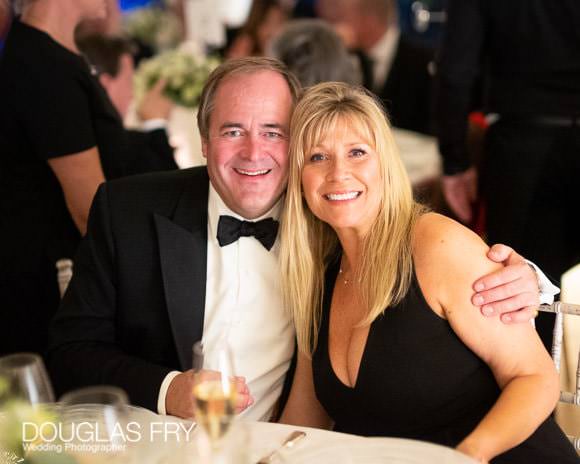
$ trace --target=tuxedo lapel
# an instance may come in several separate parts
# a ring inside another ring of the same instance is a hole
[[[202,338],[204,317],[207,267],[207,209],[209,182],[206,169],[195,169],[180,197],[172,216],[168,217],[157,214],[154,217],[158,238],[162,276],[168,313],[181,368],[185,370],[191,368],[192,344]]]
[[[368,54],[361,49],[357,49],[352,52],[358,58],[362,75],[363,81],[362,83],[365,88],[371,91],[373,90],[374,83],[373,70],[373,61]]]

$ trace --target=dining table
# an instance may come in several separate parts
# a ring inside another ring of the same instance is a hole
[[[319,463],[346,464],[354,463],[377,464],[387,463],[392,464],[476,464],[475,460],[451,448],[418,440],[387,437],[366,437],[307,427],[300,427],[276,423],[238,420],[231,433],[237,435],[235,447],[245,447],[244,453],[233,459],[216,459],[205,462],[228,462],[257,464],[265,457],[276,451],[266,462],[284,464],[298,463],[309,464]],[[138,422],[143,430],[151,430],[150,424],[155,424],[157,431],[167,428],[171,430],[181,430],[181,437],[173,433],[169,436],[157,432],[154,437],[144,434],[137,450],[137,461],[141,463],[162,464],[186,462],[202,463],[204,459],[199,459],[199,437],[203,432],[193,422],[169,416],[161,416],[148,411],[135,408],[133,418]],[[296,431],[302,431],[305,435],[290,448],[281,448],[284,440]]]

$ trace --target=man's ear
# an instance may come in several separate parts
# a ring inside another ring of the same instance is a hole
[[[111,82],[113,79],[113,77],[106,73],[101,73],[98,77],[100,83],[107,91],[108,93],[109,86]]]
[[[207,159],[208,143],[206,139],[202,138],[201,140],[201,144],[202,152],[203,157]]]

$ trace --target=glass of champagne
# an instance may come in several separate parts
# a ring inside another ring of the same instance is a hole
[[[234,369],[231,351],[226,342],[222,343],[213,350],[210,356],[204,350],[202,342],[196,342],[193,347],[193,396],[195,407],[195,419],[205,432],[213,448],[218,448],[222,439],[227,433],[230,428],[235,415],[236,395],[236,385],[234,375]]]
[[[19,400],[35,406],[54,402],[54,396],[52,387],[45,367],[41,357],[39,355],[31,353],[17,353],[6,356],[0,358],[0,378],[2,379],[3,387],[0,392],[0,405],[9,400]]]

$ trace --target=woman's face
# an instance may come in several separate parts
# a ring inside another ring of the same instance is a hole
[[[378,215],[382,194],[382,184],[378,154],[370,144],[356,131],[343,122],[339,122],[323,139],[318,145],[305,154],[304,166],[302,172],[302,187],[307,204],[315,216],[327,223],[338,232],[343,229],[351,229],[363,236],[370,228]]]

